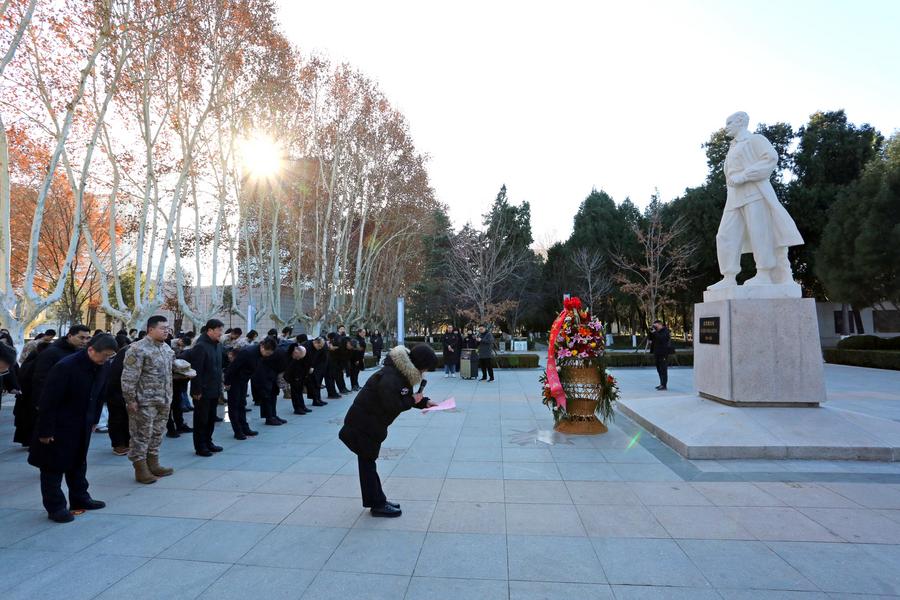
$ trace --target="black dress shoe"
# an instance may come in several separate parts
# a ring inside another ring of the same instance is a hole
[[[193,432],[193,428],[185,424],[182,424],[177,427],[176,431],[180,433],[191,433]]]
[[[223,422],[223,418],[218,416],[215,417],[215,422]]]
[[[208,447],[210,451],[216,453],[221,452],[225,449],[221,446],[215,445],[216,444],[212,444]]]
[[[384,506],[376,508],[371,508],[370,510],[372,517],[378,517],[393,518],[398,517],[402,515],[402,511],[390,504],[385,504]]]
[[[239,434],[235,434],[234,437],[237,440],[246,440],[247,438],[248,437],[244,434],[243,433]]]
[[[276,416],[275,419],[279,420],[282,424],[284,424],[288,423],[288,421],[282,418]]]
[[[259,432],[254,430],[246,430],[245,432],[244,430],[244,435],[248,437],[252,437],[256,436],[260,433]]]
[[[311,411],[305,410],[295,410],[294,409],[293,414],[298,415],[304,415]]]
[[[173,438],[179,438],[181,434],[177,431],[169,431],[166,433],[166,437]]]
[[[71,510],[97,510],[105,508],[106,506],[105,502],[92,499],[87,500],[87,501],[76,504],[71,505]]]
[[[487,381],[492,382],[494,381],[494,378],[491,378]]]
[[[361,388],[357,386],[355,387],[353,387],[352,390],[353,392],[357,392],[361,390]]]
[[[389,501],[386,501],[386,505],[392,506],[393,508],[400,509],[400,504],[398,503],[393,502]]]
[[[275,418],[271,417],[267,418],[266,417],[264,424],[267,425],[274,426],[278,426],[283,425],[281,421]]]
[[[54,513],[48,514],[48,519],[58,523],[66,523],[74,521],[74,517],[69,510],[64,510]]]
[[[667,387],[665,386],[660,386],[656,388],[656,389],[660,391],[666,391],[667,389]]]
[[[203,448],[205,449],[196,450],[195,453],[199,456],[206,457],[210,457],[214,454],[208,449]]]

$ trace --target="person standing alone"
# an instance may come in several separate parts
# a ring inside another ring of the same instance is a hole
[[[655,389],[661,391],[667,390],[667,385],[668,377],[667,373],[668,361],[668,356],[671,352],[671,338],[669,329],[659,320],[653,321],[653,331],[651,334],[651,352],[654,356],[660,383]]]
[[[165,317],[157,315],[149,318],[145,337],[127,347],[121,378],[122,395],[128,412],[130,441],[129,458],[133,465],[136,481],[146,484],[154,483],[160,477],[171,475],[175,470],[159,465],[159,451],[169,415],[173,392],[172,373],[175,354],[166,342],[169,331],[168,323]]]
[[[494,381],[494,374],[492,365],[493,349],[493,336],[483,325],[479,327],[479,334],[476,338],[478,345],[479,364],[482,374],[481,381],[488,380],[489,375],[489,381]]]

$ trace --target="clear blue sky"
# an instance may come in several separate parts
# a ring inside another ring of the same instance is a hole
[[[657,187],[666,200],[703,181],[707,168],[700,145],[735,110],[748,111],[752,123],[786,121],[799,128],[814,111],[844,108],[854,123],[870,122],[888,136],[900,126],[900,1],[782,1],[520,2],[492,1],[441,3],[414,1],[342,1],[313,3],[279,0],[284,32],[306,52],[317,51],[353,63],[377,81],[408,118],[418,147],[431,156],[430,171],[439,199],[449,205],[456,224],[478,219],[504,182],[513,201],[530,200],[537,243],[567,237],[576,208],[593,187],[606,190],[619,202],[627,196],[642,206]]]

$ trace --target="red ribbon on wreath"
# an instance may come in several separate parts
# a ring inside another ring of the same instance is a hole
[[[561,383],[556,366],[556,342],[566,317],[571,312],[581,310],[582,304],[578,297],[564,299],[564,309],[555,320],[550,331],[548,355],[546,375],[551,395],[559,406],[565,411],[567,404],[566,395]]]

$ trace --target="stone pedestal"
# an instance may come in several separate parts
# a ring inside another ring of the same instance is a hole
[[[814,300],[801,298],[766,298],[762,299],[730,299],[704,302],[695,305],[694,328],[694,372],[696,389],[702,397],[735,406],[780,407],[814,407],[825,401],[824,369]]]

